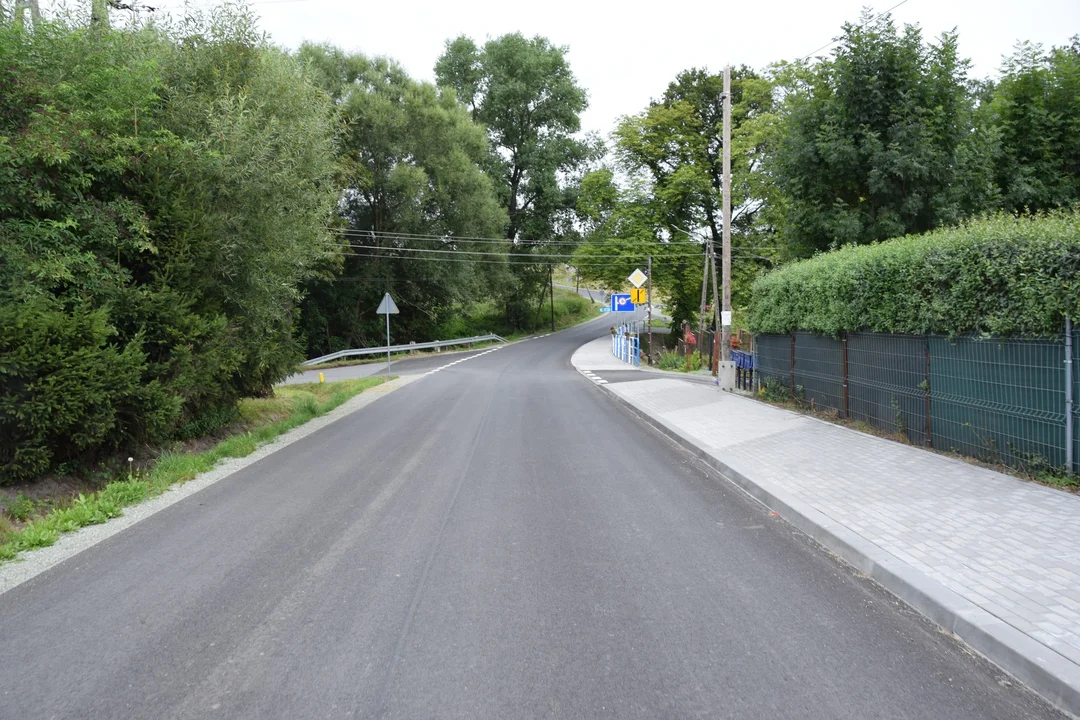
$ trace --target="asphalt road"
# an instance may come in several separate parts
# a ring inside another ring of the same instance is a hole
[[[531,718],[1051,718],[1052,710],[697,463],[614,402],[568,365],[574,348],[607,330],[603,321],[504,348],[426,377],[242,470],[0,596],[0,718]]]

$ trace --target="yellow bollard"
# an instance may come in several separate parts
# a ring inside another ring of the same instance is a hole
[[[324,383],[325,382],[324,375],[321,371],[319,374],[319,380],[320,384]]]

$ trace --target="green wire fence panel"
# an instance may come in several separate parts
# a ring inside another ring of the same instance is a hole
[[[928,340],[930,355],[931,420],[933,444],[938,449],[958,452],[991,462],[998,462],[1035,471],[1065,465],[1064,340],[1060,339],[940,337],[930,336]]]
[[[919,444],[1025,469],[1030,472],[1066,466],[1064,339],[918,336],[854,333],[836,338],[798,331],[790,335],[758,335],[755,341],[760,382],[773,384],[814,410],[835,411],[838,416],[866,423],[886,433]],[[1080,457],[1080,398],[1074,397],[1074,457]],[[1080,395],[1080,363],[1073,363],[1074,395]],[[1080,349],[1080,329],[1073,341]]]
[[[794,368],[794,380],[796,388],[796,397],[814,410],[835,410],[842,417],[844,407],[842,342],[836,338],[807,332],[796,332],[794,348],[795,359]]]
[[[1075,357],[1080,349],[1080,329],[1073,333],[1072,351],[1073,355],[1072,369],[1073,409],[1073,435],[1072,439],[1073,449],[1074,467],[1067,469],[1071,472],[1076,470],[1075,464],[1080,457],[1080,398],[1080,364]]]
[[[927,356],[925,338],[918,336],[894,335],[871,333],[851,333],[846,336],[848,357],[847,370],[849,419],[865,422],[886,433],[902,437],[915,444],[926,444],[927,395],[926,386]]]
[[[757,357],[759,377],[759,383],[772,382],[776,383],[789,388],[791,367],[791,335],[768,335],[762,334],[755,337],[755,350]]]

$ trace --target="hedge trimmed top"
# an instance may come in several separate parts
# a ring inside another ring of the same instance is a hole
[[[1002,335],[1059,335],[1063,330],[1063,318],[1067,312],[1077,319],[1078,282],[1080,278],[1080,208],[1033,217],[999,215],[924,234],[907,236],[867,246],[849,246],[788,265],[759,278],[753,285],[748,322],[750,330],[761,333],[786,333],[797,329],[833,335],[850,330],[904,334],[981,332]]]

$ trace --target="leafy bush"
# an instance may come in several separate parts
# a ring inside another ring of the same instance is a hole
[[[115,446],[137,432],[139,437],[160,438],[179,412],[179,402],[162,392],[158,382],[142,383],[145,358],[138,336],[120,347],[110,342],[115,332],[105,322],[105,311],[66,313],[37,302],[15,307],[0,307],[0,481],[33,477],[46,471],[53,465],[94,447]],[[120,422],[130,417],[130,424]]]
[[[1077,315],[1077,287],[1080,282],[1080,211],[1072,210],[1031,217],[999,215],[924,234],[908,236],[868,246],[849,246],[783,267],[755,281],[747,324],[756,333],[781,333],[803,330],[833,335],[849,330],[904,334],[981,332],[1005,335],[1054,335],[1062,332],[1064,314]]]
[[[36,504],[32,499],[27,497],[20,492],[15,498],[9,498],[5,503],[5,510],[10,517],[18,521],[26,521],[31,517],[35,510]]]
[[[324,228],[335,202],[334,111],[326,94],[309,82],[299,61],[265,43],[245,9],[227,5],[208,17],[192,16],[182,24],[90,30],[69,19],[35,23],[33,30],[0,22],[0,482],[32,478],[69,461],[84,461],[121,445],[212,431],[230,418],[240,397],[263,394],[293,369],[301,353],[294,335],[301,283],[331,263],[335,252]]]
[[[666,352],[661,354],[657,363],[658,368],[664,370],[684,372],[694,372],[702,369],[706,367],[706,359],[699,351],[694,351],[687,356],[682,356],[675,352]]]

